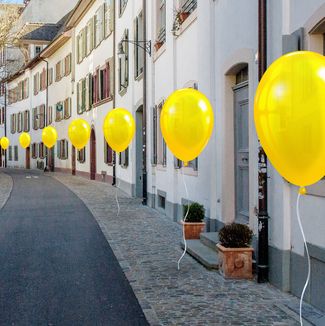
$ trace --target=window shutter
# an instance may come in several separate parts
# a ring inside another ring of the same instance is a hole
[[[105,138],[104,139],[104,163],[108,164],[108,145]]]
[[[295,51],[300,51],[304,49],[304,30],[303,28],[299,28],[298,30],[289,35],[283,35],[282,38],[282,50],[283,54],[284,54]]]
[[[178,159],[175,157],[174,158],[174,168],[176,169],[180,169],[182,166],[182,161]]]
[[[155,107],[152,107],[152,138],[152,165],[156,165],[157,163],[157,106],[153,106]]]
[[[57,156],[60,160],[60,139],[59,141],[58,139],[57,143],[56,147],[57,145],[56,151],[57,149]]]
[[[89,101],[88,99],[89,105],[89,111],[92,107],[93,103],[93,76],[90,74],[89,73],[88,80],[88,95]]]

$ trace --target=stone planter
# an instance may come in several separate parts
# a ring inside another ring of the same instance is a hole
[[[232,279],[253,279],[252,268],[252,258],[253,248],[250,247],[246,248],[227,248],[221,245],[222,244],[217,244],[218,253],[219,261],[219,269],[224,277]]]
[[[201,234],[204,230],[205,226],[205,222],[192,223],[188,222],[183,222],[182,220],[182,224],[184,228],[185,238],[186,239],[200,239],[200,232]]]
[[[179,20],[181,24],[189,17],[190,13],[188,12],[180,12],[178,15]]]

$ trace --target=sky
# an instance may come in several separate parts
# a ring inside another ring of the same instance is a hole
[[[6,0],[3,2],[10,3],[23,3],[23,0]]]

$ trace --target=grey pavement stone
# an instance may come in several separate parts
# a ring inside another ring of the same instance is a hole
[[[5,204],[10,196],[12,189],[13,185],[13,181],[11,177],[8,175],[0,171],[0,209],[2,209]]]
[[[181,264],[181,270],[177,271],[177,261],[182,252],[179,243],[182,238],[181,226],[154,210],[142,205],[140,200],[129,197],[120,191],[118,193],[121,210],[118,217],[115,196],[116,188],[107,184],[58,173],[54,173],[55,178],[65,185],[83,200],[94,216],[113,250],[141,305],[148,320],[151,325],[260,325],[299,325],[297,320],[278,307],[281,302],[291,302],[297,306],[299,299],[280,291],[268,284],[258,284],[254,281],[224,280],[217,271],[208,271],[187,254]]]

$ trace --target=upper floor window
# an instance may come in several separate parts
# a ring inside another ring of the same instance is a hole
[[[156,31],[156,36],[155,47],[156,51],[165,43],[166,39],[166,0],[156,0],[156,12],[157,10],[156,19],[156,26],[157,30]]]
[[[126,7],[128,0],[119,0],[119,15],[121,16],[123,13]]]
[[[38,55],[42,50],[41,46],[35,46],[35,54]]]
[[[134,55],[135,62],[135,66],[134,64],[135,70],[135,78],[139,77],[143,71],[144,61],[144,57],[145,53],[144,53],[143,49],[138,46],[134,46],[135,56]],[[142,12],[136,17],[135,22],[135,29],[134,34],[135,42],[143,41],[143,30],[144,26],[143,21],[143,16]]]
[[[119,45],[121,54],[119,54],[118,66],[119,86],[119,92],[122,93],[128,87],[129,77],[129,58],[129,49],[128,42],[123,42],[124,40],[127,41],[128,39],[128,30],[125,30],[122,40]]]
[[[0,107],[0,125],[3,125],[5,122],[5,107]]]
[[[95,25],[95,45],[96,47],[101,43],[104,38],[104,13],[105,15],[104,8],[104,4],[103,6],[102,4],[96,12],[96,14],[94,19]]]

